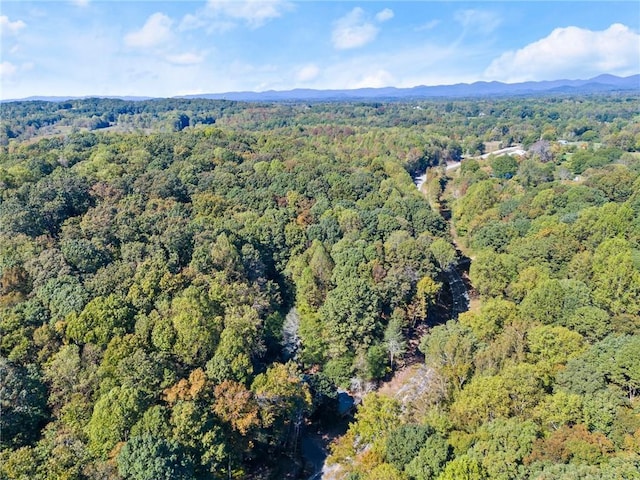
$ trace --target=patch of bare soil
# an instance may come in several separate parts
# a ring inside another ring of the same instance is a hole
[[[412,364],[396,371],[390,380],[382,383],[378,389],[378,393],[391,397],[395,397],[399,390],[407,383],[418,373],[422,366],[419,364]]]
[[[420,400],[431,396],[438,391],[438,378],[433,369],[423,363],[412,365],[395,373],[393,378],[381,385],[378,391],[380,394],[394,398],[399,401],[404,412],[411,414],[415,411],[416,401],[420,402]]]

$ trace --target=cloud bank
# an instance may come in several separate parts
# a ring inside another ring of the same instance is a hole
[[[624,25],[617,23],[602,31],[594,31],[573,26],[555,29],[548,36],[519,49],[506,52],[491,62],[484,73],[484,78],[513,82],[556,79],[561,78],[588,78],[604,72],[624,76],[640,73],[640,35]]]
[[[291,4],[281,0],[263,1],[265,0],[246,0],[242,1],[234,0],[209,0],[207,6],[207,10],[211,13],[234,20],[238,20],[243,22],[251,28],[258,28],[271,20],[279,17],[287,10],[291,8]]]
[[[223,32],[233,29],[241,23],[251,29],[256,29],[277,18],[281,17],[284,13],[293,9],[293,4],[284,0],[209,0],[204,8],[199,9],[195,14],[189,13],[184,16],[179,26],[179,30],[192,30],[205,27],[208,33],[215,32]]]

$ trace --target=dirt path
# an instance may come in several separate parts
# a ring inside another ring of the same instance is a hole
[[[468,310],[470,306],[470,295],[469,293],[470,283],[468,279],[468,275],[471,259],[464,254],[464,250],[453,224],[451,212],[449,205],[448,198],[451,198],[449,183],[448,181],[445,190],[436,201],[441,215],[448,223],[452,239],[452,243],[458,255],[458,262],[443,272],[445,278],[450,288],[451,294],[451,303],[448,314],[450,318],[457,318],[458,315]],[[429,171],[428,167],[424,174],[415,179],[416,187],[422,192],[421,187],[427,180]],[[448,164],[445,171],[450,171],[459,166],[460,162]]]
[[[419,350],[419,344],[421,339],[432,325],[433,318],[431,322],[418,324],[411,331],[407,343],[407,351],[393,375],[376,389],[378,393],[397,399],[404,409],[410,409],[413,400],[422,397],[433,388],[433,383],[436,379],[433,369],[424,363],[424,358]],[[440,205],[445,211],[440,212],[450,225],[452,234],[453,244],[461,259],[458,264],[443,273],[450,287],[451,297],[435,307],[429,316],[435,318],[435,323],[441,323],[469,309],[470,302],[468,290],[470,286],[467,275],[470,261],[464,254],[452,224],[446,201]],[[332,480],[341,476],[340,466],[329,467],[325,463],[329,441],[341,434],[306,432],[302,438],[302,446],[303,456],[307,463],[305,471],[311,472],[306,480]],[[419,191],[427,179],[428,169],[424,174],[415,178],[414,182]],[[447,165],[447,171],[457,168],[460,164]],[[347,430],[344,425],[342,433]]]
[[[441,212],[448,222],[453,245],[455,248],[460,259],[456,269],[458,274],[458,278],[463,282],[466,289],[466,298],[468,303],[466,309],[458,312],[469,310],[474,310],[477,306],[479,300],[469,277],[470,266],[473,260],[473,256],[468,248],[464,244],[457,231],[453,222],[449,204],[453,196],[451,182],[448,181],[442,196],[445,199],[441,201],[441,205],[445,212]]]

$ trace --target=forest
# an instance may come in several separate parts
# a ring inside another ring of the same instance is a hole
[[[605,94],[387,102],[248,103],[201,99],[28,101],[0,103],[0,479],[306,479],[318,473],[304,456],[301,439],[338,417],[338,392],[349,392],[358,403],[345,431],[330,444],[323,478],[356,480],[595,479],[640,479],[640,93],[631,91]],[[428,387],[407,399],[379,390],[399,372],[419,364]],[[470,264],[465,280],[472,292],[469,310],[453,312],[448,272]],[[521,147],[521,155],[490,154],[508,145]],[[419,191],[413,179],[427,170],[427,181]]]

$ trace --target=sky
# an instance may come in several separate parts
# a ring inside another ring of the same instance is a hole
[[[292,88],[345,89],[368,87],[434,85],[488,81],[517,82],[533,80],[586,79],[605,73],[626,76],[640,73],[640,2],[634,1],[445,1],[289,1],[285,0],[131,1],[82,0],[64,1],[0,1],[0,99],[14,99],[32,96],[151,96],[168,97],[190,94],[247,91],[287,90]]]

